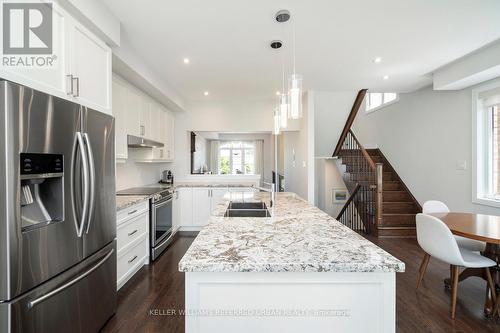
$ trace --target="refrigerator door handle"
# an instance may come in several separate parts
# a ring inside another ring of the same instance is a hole
[[[96,270],[105,263],[114,252],[114,249],[111,249],[109,253],[101,260],[98,263],[88,270],[74,279],[68,282],[46,294],[29,302],[28,303],[28,308],[30,309],[42,302],[59,293],[85,278],[86,277]]]
[[[90,201],[89,208],[87,216],[86,229],[85,233],[88,234],[92,218],[93,211],[95,207],[95,187],[96,183],[95,168],[95,164],[93,152],[87,132],[82,135],[84,137],[87,149],[89,165],[90,183]]]
[[[83,236],[83,231],[85,223],[86,222],[89,209],[89,186],[90,188],[89,179],[89,163],[86,152],[84,140],[81,132],[76,132],[76,136],[82,161],[83,173],[83,188],[84,192],[83,197],[83,202],[82,215],[80,221],[80,225],[77,229],[78,238]]]

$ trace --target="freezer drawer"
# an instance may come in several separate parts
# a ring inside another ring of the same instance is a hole
[[[98,331],[114,313],[116,308],[116,242],[114,241],[81,263],[33,290],[7,303],[0,303],[0,331],[16,333],[74,332],[89,333]]]

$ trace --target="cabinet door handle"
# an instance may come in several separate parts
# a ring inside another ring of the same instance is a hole
[[[79,97],[79,78],[77,77],[72,77],[72,81],[76,81],[76,94],[73,94],[74,97]],[[73,89],[72,87],[72,91],[73,93]]]
[[[69,74],[67,76],[66,74],[67,82],[67,88],[69,88],[69,90],[67,90],[67,95],[73,95],[74,88],[73,81],[73,75]]]
[[[128,232],[128,236],[131,236],[135,234],[138,230],[136,228],[135,230],[129,233]]]
[[[163,153],[163,149],[161,149],[160,152],[160,158],[163,158],[164,154]]]
[[[134,210],[130,212],[129,211],[128,215],[131,215],[137,212],[137,210]]]
[[[141,125],[140,126],[140,134],[141,136],[145,136],[145,126]]]
[[[137,259],[137,255],[135,255],[132,259],[128,260],[128,263],[132,263],[133,261]]]

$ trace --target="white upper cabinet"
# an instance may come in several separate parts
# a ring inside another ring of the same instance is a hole
[[[55,2],[53,2],[53,53],[56,57],[53,67],[17,67],[0,66],[0,77],[7,79],[12,81],[58,97],[63,98],[106,113],[111,113],[111,77],[112,73],[111,62],[111,50],[106,44],[87,29]]]
[[[113,107],[113,114],[115,117],[115,150],[117,159],[125,159],[128,157],[127,136],[127,106],[125,101],[126,99],[127,89],[122,80],[117,77],[113,77],[112,87],[113,95],[113,99],[112,103]]]
[[[116,118],[116,155],[117,159],[124,159],[131,158],[139,162],[168,162],[173,161],[173,145],[174,129],[173,124],[174,118],[173,114],[151,98],[126,81],[118,75],[113,75],[113,114]],[[127,143],[127,135],[131,135],[143,137],[152,140],[163,143],[165,147],[135,149],[129,154]]]
[[[169,160],[174,160],[174,146],[175,128],[174,123],[175,125],[175,120],[174,115],[171,111],[165,110],[165,130],[163,134],[163,138],[165,145],[165,150],[166,158]]]
[[[66,75],[69,70],[68,63],[66,55],[67,51],[67,42],[69,38],[67,36],[67,22],[68,18],[67,14],[55,1],[53,4],[53,13],[52,17],[53,21],[53,54],[58,58],[53,62],[54,66],[39,68],[35,67],[9,66],[0,66],[0,76],[7,79],[56,96],[67,98],[66,91]],[[0,6],[0,11],[3,9]]]
[[[141,123],[141,110],[143,106],[143,102],[141,93],[136,89],[127,85],[124,97],[125,101],[124,102],[126,106],[126,133],[132,135],[137,136],[141,136],[143,132],[143,127]]]
[[[111,84],[111,51],[109,47],[84,27],[73,20],[74,24],[70,25],[69,33],[70,37],[69,40],[70,68],[68,80],[72,80],[73,86],[71,88],[71,81],[68,92],[72,90],[72,94],[79,103],[98,110],[111,110]]]
[[[150,119],[154,120],[155,121],[151,121],[151,132],[150,139],[155,140],[153,141],[163,142],[162,133],[164,130],[164,113],[160,106],[157,103],[153,102],[150,105]]]
[[[140,117],[140,136],[150,139],[151,139],[151,105],[152,103],[150,98],[146,95],[141,93],[141,101],[139,117]]]

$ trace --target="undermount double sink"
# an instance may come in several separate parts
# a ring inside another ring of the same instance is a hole
[[[230,202],[228,207],[223,217],[269,217],[271,216],[269,212],[265,203],[263,202]]]

